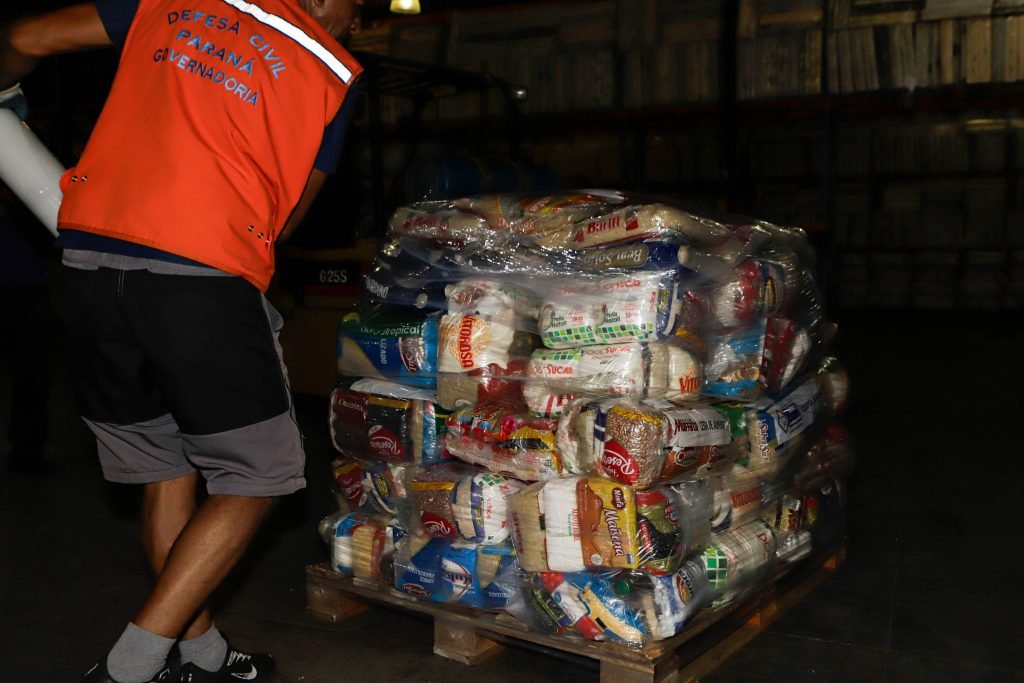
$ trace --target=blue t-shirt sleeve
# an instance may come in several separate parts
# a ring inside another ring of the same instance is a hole
[[[334,174],[337,168],[346,133],[354,112],[358,95],[358,85],[354,83],[350,86],[346,97],[334,118],[325,129],[320,149],[314,163],[314,168],[329,174]]]
[[[139,0],[93,0],[108,36],[116,47],[123,48],[129,29],[138,9]]]

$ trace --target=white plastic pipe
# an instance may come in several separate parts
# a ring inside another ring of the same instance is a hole
[[[0,177],[39,219],[53,235],[57,235],[57,215],[63,196],[58,182],[65,170],[61,164],[42,143],[25,123],[11,110],[0,107]]]

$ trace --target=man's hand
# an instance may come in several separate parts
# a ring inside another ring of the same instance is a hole
[[[0,90],[0,108],[5,108],[13,110],[22,120],[28,119],[28,108],[25,96],[19,84],[15,85],[5,90]]]

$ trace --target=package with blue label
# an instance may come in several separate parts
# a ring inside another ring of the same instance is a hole
[[[340,324],[337,348],[337,368],[340,376],[382,379],[398,383],[421,387],[434,388],[436,384],[438,341],[438,319],[437,315],[407,316],[401,319],[377,316],[362,318],[356,312],[345,316]]]
[[[507,543],[500,545],[486,545],[457,540],[448,544],[442,553],[440,591],[431,598],[444,602],[451,602],[486,610],[504,610],[519,588],[519,569],[512,546]]]
[[[420,532],[416,532],[409,535],[397,543],[393,554],[394,566],[394,585],[396,589],[416,597],[429,599],[436,594],[440,595],[442,563],[442,554],[451,541]]]
[[[823,407],[818,382],[814,377],[799,384],[791,391],[777,400],[761,399],[748,410],[747,420],[749,447],[747,467],[759,476],[773,478],[780,470],[790,455],[808,447],[805,435],[819,417]]]
[[[369,270],[362,278],[364,296],[368,301],[393,307],[393,310],[408,309],[443,312],[447,309],[446,284],[457,278],[456,269],[438,256],[436,251],[411,248],[408,241],[392,240],[379,250]]]
[[[347,388],[339,387],[332,392],[329,424],[332,442],[335,448],[346,455],[392,463],[431,464],[445,460],[444,437],[448,413],[434,403],[432,392],[376,380],[359,380]]]
[[[503,610],[517,593],[520,573],[511,545],[484,545],[458,540],[436,538],[424,533],[415,533],[401,540],[394,550],[395,588],[408,594],[438,602],[451,602],[486,610]]]

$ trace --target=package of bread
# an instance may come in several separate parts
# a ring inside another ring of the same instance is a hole
[[[622,569],[633,569],[638,567],[640,562],[638,545],[637,506],[633,489],[614,481],[597,478],[579,478],[576,487],[578,525],[583,553],[583,562],[590,568],[602,567]],[[549,501],[545,499],[546,511]]]
[[[701,243],[716,244],[728,238],[730,233],[727,227],[716,222],[668,205],[656,204],[631,205],[600,215],[586,218],[566,228],[551,231],[535,238],[537,245],[549,249],[582,249],[611,244],[677,236]]]
[[[532,197],[508,194],[493,194],[459,199],[454,202],[455,206],[472,211],[481,216],[495,229],[507,230],[520,237],[541,237],[546,234],[569,228],[577,222],[591,216],[608,212],[611,205],[620,203],[624,197],[617,193],[569,193],[569,194]]]
[[[525,571],[544,571],[548,568],[547,550],[544,526],[543,500],[541,496],[544,486],[544,482],[536,482],[509,496],[506,500],[512,540],[520,565]]]
[[[597,472],[638,489],[648,488],[654,485],[708,476],[728,468],[738,455],[732,445],[732,436],[728,418],[709,405],[692,404],[688,407],[678,406],[663,400],[649,399],[641,402],[623,400],[603,402],[597,405],[594,426],[594,460]]]
[[[420,202],[410,206],[400,207],[392,214],[388,225],[389,235],[393,238],[406,238],[443,245],[460,246],[470,244],[489,244],[501,239],[501,231],[495,231],[481,215],[452,206],[450,202]]]
[[[526,486],[521,482],[499,474],[484,472],[464,477],[457,482],[453,494],[453,507],[456,525],[459,534],[463,539],[486,545],[502,544],[509,536],[510,532],[507,510],[507,498]]]

